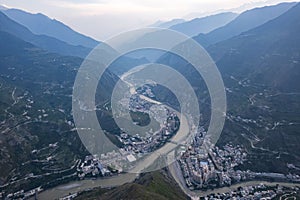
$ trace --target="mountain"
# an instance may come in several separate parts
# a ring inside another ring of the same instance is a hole
[[[210,44],[214,44],[221,41],[225,40],[238,35],[244,32],[261,25],[279,16],[288,10],[297,3],[283,3],[273,6],[268,6],[260,8],[251,9],[242,13],[232,21],[228,23],[228,24],[224,26],[214,30],[209,33],[205,34],[200,34],[194,38],[204,46],[209,46]]]
[[[0,5],[0,9],[1,11],[5,10],[9,9],[4,6]]]
[[[34,34],[28,29],[22,25],[12,20],[0,11],[0,31],[8,32],[9,33],[23,40],[31,43],[38,47],[39,47],[46,50],[50,52],[58,53],[64,55],[69,55],[74,56],[85,57],[90,51],[90,49],[82,46],[74,46],[66,43],[55,38],[44,35],[36,35]]]
[[[258,172],[270,172],[287,174],[295,172],[286,167],[288,163],[292,163],[296,166],[300,166],[300,149],[299,145],[300,137],[300,107],[299,103],[300,91],[300,39],[299,35],[300,27],[300,4],[296,4],[285,13],[259,26],[226,40],[207,47],[207,51],[212,57],[220,71],[224,82],[227,96],[227,111],[225,125],[217,145],[221,146],[230,143],[244,146],[248,152],[247,161],[238,169]],[[206,119],[209,123],[209,111],[205,110],[210,106],[210,98],[204,82],[192,66],[182,59],[170,54],[165,54],[157,62],[171,66],[180,72],[190,82],[200,100],[199,105],[204,117],[202,123],[207,126]],[[173,105],[172,93],[167,91],[156,91],[155,95],[160,101]]]
[[[74,199],[79,200],[93,200],[97,199],[106,200],[114,199],[133,200],[146,199],[165,200],[169,199],[180,200],[184,200],[189,199],[182,191],[172,177],[171,179],[169,174],[162,170],[145,174],[142,174],[141,177],[132,183],[130,183],[114,188],[110,189],[95,189],[91,191],[82,193]]]
[[[68,125],[61,119],[70,119],[70,106],[64,106],[66,102],[71,100],[68,97],[61,94],[71,94],[72,79],[69,78],[75,76],[74,67],[79,66],[81,59],[72,57],[64,57],[46,52],[28,42],[24,41],[9,33],[0,31],[0,41],[1,45],[0,56],[0,83],[1,87],[0,102],[1,109],[0,114],[1,127],[0,130],[0,140],[1,146],[0,153],[1,157],[0,168],[0,185],[7,183],[14,176],[21,176],[25,177],[27,173],[38,173],[40,167],[33,162],[29,162],[22,167],[23,163],[38,155],[33,155],[31,151],[50,145],[48,144],[58,142],[65,146],[57,152],[61,155],[66,155],[66,163],[56,164],[58,168],[63,168],[68,166],[70,162],[83,152],[79,140],[76,139],[76,135],[72,135],[68,130]],[[16,187],[12,184],[0,189],[3,191],[13,189]],[[19,182],[26,188],[31,187],[26,181]],[[64,114],[57,110],[63,105],[66,113]],[[74,141],[73,147],[67,145],[66,141]],[[62,130],[67,131],[64,135],[56,130]],[[45,117],[42,117],[42,108],[44,111]]]
[[[40,13],[36,14],[29,13],[18,9],[7,9],[2,11],[6,15],[13,20],[22,25],[26,27],[33,33],[37,35],[44,35],[52,37],[65,42],[72,45],[76,46],[80,45],[89,48],[94,48],[99,42],[91,38],[77,32],[71,29],[71,28],[57,20],[48,18],[48,17]]]
[[[193,36],[197,35],[201,33],[207,33],[226,24],[234,19],[238,14],[230,12],[225,12],[227,13],[222,13],[201,18],[196,18],[192,20],[174,25],[170,27],[170,29],[183,33],[189,36]]]
[[[294,172],[286,167],[288,163],[292,163],[297,166],[300,165],[300,150],[299,145],[300,137],[300,107],[299,103],[300,95],[300,39],[299,35],[300,27],[300,4],[298,4],[280,16],[260,26],[250,30],[228,40],[216,44],[209,47],[208,50],[216,62],[221,72],[227,89],[228,107],[228,115],[222,135],[219,141],[223,144],[230,141],[238,144],[242,144],[247,147],[249,154],[248,160],[241,169],[264,172],[274,172],[288,174]],[[246,123],[236,118],[238,115],[240,119],[250,119],[255,120],[255,123]],[[279,127],[273,125],[280,122]]]
[[[186,21],[183,19],[172,19],[174,20],[167,21],[163,22],[165,21],[159,21],[149,26],[151,27],[166,28],[168,28],[176,24],[182,23]]]
[[[252,78],[257,83],[262,83],[270,85],[274,88],[278,87],[279,89],[291,91],[300,91],[300,85],[295,83],[300,75],[299,65],[300,55],[299,57],[300,47],[300,38],[298,34],[300,30],[300,23],[298,19],[300,18],[300,4],[297,4],[287,12],[276,18],[258,27],[243,33],[233,38],[219,43],[208,48],[209,52],[214,58],[222,71],[233,74],[241,74],[246,72],[250,74],[248,78]]]
[[[4,32],[0,31],[0,42],[4,48],[1,48],[0,51],[0,56],[17,55],[21,55],[25,52],[22,51],[25,49],[35,48],[32,44],[24,41],[6,32]],[[11,45],[6,45],[9,44]]]
[[[76,133],[72,118],[71,109],[73,83],[82,59],[77,57],[65,56],[45,51],[51,47],[55,53],[59,50],[59,46],[52,47],[50,43],[40,43],[46,41],[55,41],[62,45],[68,45],[52,37],[35,35],[23,26],[0,14],[0,122],[0,173],[1,195],[5,196],[23,189],[26,191],[41,186],[44,190],[55,185],[64,183],[77,178],[76,168],[87,153]],[[229,38],[212,45],[206,48],[215,61],[222,75],[226,89],[228,104],[225,125],[218,146],[228,143],[245,148],[247,155],[241,166],[236,166],[235,170],[259,172],[269,172],[289,174],[299,174],[300,158],[300,107],[299,103],[300,89],[300,39],[299,35],[300,27],[300,4],[296,4],[286,12],[248,30],[244,30]],[[154,172],[143,175],[132,183],[109,189],[98,189],[78,195],[78,199],[187,199],[179,187],[168,175],[163,173]],[[191,66],[186,61],[178,59],[172,55],[166,54],[159,59],[159,63],[168,65],[177,69],[191,84],[200,100],[201,112],[201,123],[205,128],[209,117],[210,101],[208,92],[197,72],[190,70]],[[105,77],[104,84],[99,84],[104,100],[109,98],[114,85],[119,79],[113,74],[108,72]],[[176,100],[171,91],[166,89],[166,92],[152,90],[156,97],[167,103]],[[97,103],[97,113],[100,121],[109,106]],[[36,43],[45,44],[43,49]],[[291,170],[291,165],[296,167]],[[106,119],[106,123],[112,123]]]
[[[62,56],[58,54],[48,52],[7,32],[0,31],[0,86],[1,90],[0,95],[0,141],[1,145],[0,152],[0,176],[1,192],[11,192],[16,191],[20,188],[27,190],[37,187],[42,184],[46,187],[62,182],[61,177],[67,175],[73,176],[72,174],[77,170],[71,167],[81,158],[88,154],[75,131],[71,112],[72,108],[72,95],[75,78],[79,67],[83,61],[81,58],[69,56]],[[107,70],[100,80],[96,96],[100,106],[102,101],[107,102],[111,95],[114,84],[118,81],[118,77],[108,71]],[[99,120],[103,118],[108,119],[106,114],[99,110],[100,115]],[[53,156],[50,162],[45,161],[48,156]],[[49,144],[56,144],[54,149]],[[20,181],[14,182],[15,178],[20,179]]]

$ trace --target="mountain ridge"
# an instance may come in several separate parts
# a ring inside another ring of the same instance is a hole
[[[64,55],[66,55],[84,57],[90,52],[90,49],[82,46],[74,46],[66,43],[55,38],[44,35],[36,35],[32,33],[29,29],[22,25],[14,21],[8,17],[3,13],[0,10],[0,30],[6,32],[7,32],[21,39],[31,43],[37,46],[50,52],[57,53]]]
[[[221,13],[200,18],[195,18],[189,21],[188,21],[171,26],[169,29],[177,31],[185,34],[189,36],[193,36],[197,35],[201,33],[207,33],[228,23],[236,17],[238,16],[238,14],[231,12],[223,12],[225,13]]]
[[[288,88],[296,91],[300,90],[299,84],[292,84],[291,80],[295,80],[299,73],[297,65],[297,59],[300,59],[298,53],[300,50],[300,40],[297,33],[300,31],[300,22],[296,19],[300,18],[300,3],[298,3],[287,12],[264,24],[241,34],[228,40],[216,44],[208,48],[209,52],[216,61],[221,71],[228,73],[241,72],[246,69],[254,76],[254,72],[259,78],[254,79],[259,82],[264,80],[275,87],[278,87],[285,90]],[[252,63],[253,68],[250,68],[248,63]],[[272,61],[274,58],[277,62]]]
[[[246,31],[250,30],[263,24],[279,16],[287,11],[291,8],[297,4],[294,2],[292,3],[282,3],[272,6],[267,6],[259,8],[255,8],[250,10],[248,10],[242,13],[233,20],[226,25],[222,27],[216,29],[206,34],[199,34],[193,38],[205,47],[225,40],[238,35]]]
[[[55,19],[51,19],[45,15],[40,13],[34,14],[18,9],[8,9],[1,11],[5,14],[10,18],[20,24],[28,28],[33,34],[40,35],[46,35],[57,39],[65,42],[72,45],[76,46],[80,45],[89,48],[94,48],[99,42],[93,39],[75,31],[71,28],[63,23]]]

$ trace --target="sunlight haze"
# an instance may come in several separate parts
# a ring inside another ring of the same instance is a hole
[[[174,0],[170,1],[164,0],[89,0],[38,0],[40,1],[32,0],[21,1],[17,0],[1,0],[0,4],[9,8],[17,8],[25,10],[32,13],[42,13],[50,17],[61,21],[77,31],[90,36],[98,40],[104,40],[117,34],[129,30],[139,28],[151,25],[158,21],[167,21],[176,18],[190,19],[200,17],[218,12],[225,11],[241,12],[248,9],[258,6],[270,5],[283,2],[279,0],[254,0],[250,1],[240,0],[226,0],[222,1],[218,0]],[[292,0],[287,0],[284,2],[292,2]]]

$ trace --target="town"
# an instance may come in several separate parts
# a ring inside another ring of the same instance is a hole
[[[199,200],[208,200],[212,199],[214,200],[233,199],[256,200],[265,199],[297,199],[299,196],[299,187],[295,186],[288,186],[290,187],[280,185],[268,186],[267,184],[261,183],[259,184],[255,184],[251,186],[240,186],[230,192],[218,193],[217,194],[213,193],[205,196],[201,196]]]
[[[180,121],[176,113],[172,111],[163,105],[156,105],[142,98],[136,93],[131,99],[129,105],[130,112],[142,112],[148,114],[154,118],[155,120],[160,122],[160,128],[152,134],[132,134],[124,132],[120,133],[117,137],[122,147],[117,151],[108,152],[100,155],[87,156],[84,161],[77,170],[79,178],[95,176],[106,176],[111,175],[129,170],[137,160],[160,148],[174,136],[178,130],[180,125]],[[124,101],[120,101],[122,106],[126,106],[126,103],[122,104]],[[146,88],[146,90],[151,96],[151,91]]]

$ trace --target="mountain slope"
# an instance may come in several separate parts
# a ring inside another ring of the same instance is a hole
[[[0,100],[0,119],[1,123],[0,134],[0,141],[1,145],[0,154],[1,158],[0,167],[0,185],[10,182],[12,177],[24,177],[30,173],[40,173],[41,166],[29,161],[33,158],[40,159],[39,154],[33,155],[32,150],[45,147],[54,142],[58,142],[65,146],[58,149],[57,155],[62,156],[67,155],[65,162],[53,164],[58,168],[66,168],[84,151],[78,138],[69,131],[71,127],[66,124],[63,119],[70,119],[70,114],[63,114],[56,109],[64,105],[68,98],[62,94],[66,94],[72,91],[69,88],[72,84],[70,77],[76,76],[72,67],[79,66],[80,58],[70,58],[48,53],[6,32],[0,32],[0,41],[1,45],[0,56],[0,83],[1,87]],[[6,187],[1,188],[2,191],[9,191],[17,188],[12,181],[11,184]],[[25,181],[20,181],[20,183],[25,189],[36,186],[36,182],[31,185]],[[46,116],[39,119],[40,109],[44,109]],[[67,145],[66,141],[74,141],[73,146]],[[69,112],[71,108],[67,106],[63,108]],[[25,161],[27,164],[22,165]]]
[[[232,38],[207,47],[208,51],[215,61],[221,73],[225,86],[227,97],[227,111],[225,125],[218,143],[221,146],[227,143],[244,146],[247,150],[248,155],[247,160],[241,169],[257,172],[294,173],[286,167],[288,163],[292,163],[296,166],[300,166],[300,149],[299,145],[300,139],[300,107],[299,103],[300,91],[300,39],[299,35],[300,27],[300,4],[298,4],[285,13],[266,23]],[[206,109],[210,106],[210,98],[204,83],[192,66],[182,59],[170,54],[165,54],[157,62],[173,67],[186,77],[194,88],[200,100],[199,105],[202,111],[204,124],[205,120],[209,121],[209,113]],[[158,91],[155,96],[172,105],[173,100],[170,93]]]
[[[300,135],[300,107],[299,103],[300,91],[300,39],[299,35],[300,27],[300,4],[297,4],[287,12],[276,18],[260,26],[228,40],[218,43],[209,47],[208,50],[216,62],[221,72],[227,89],[228,107],[228,116],[219,143],[233,142],[237,144],[242,144],[247,147],[249,155],[248,160],[241,169],[261,172],[294,173],[286,167],[288,163],[292,163],[298,166],[300,163],[300,147],[299,149]],[[255,123],[246,123],[236,118],[255,120]],[[277,123],[281,125],[273,125]]]
[[[237,15],[236,13],[226,12],[227,13],[222,13],[205,17],[201,18],[196,18],[192,20],[171,26],[170,29],[183,33],[189,36],[193,36],[197,35],[201,33],[207,33],[226,24],[235,18]]]
[[[299,3],[287,12],[280,16],[258,27],[233,38],[210,47],[208,50],[217,62],[220,70],[227,73],[244,75],[247,73],[257,82],[267,84],[273,87],[277,87],[284,90],[295,91],[300,91],[300,85],[295,83],[300,75],[299,63],[300,59],[300,39],[299,34],[300,28],[300,24],[299,20],[300,16],[300,5]]]
[[[16,55],[21,55],[25,52],[23,52],[24,49],[35,48],[32,44],[24,41],[6,32],[4,32],[0,31],[0,42],[2,46],[2,48],[0,48],[0,56]],[[11,44],[9,45],[4,45],[6,44]]]
[[[253,28],[257,27],[279,16],[288,10],[297,3],[281,3],[281,4],[259,8],[257,8],[243,12],[235,19],[226,25],[215,30],[207,34],[200,34],[194,38],[203,45],[206,46],[225,40],[238,35]]]
[[[84,193],[76,198],[74,199],[79,200],[99,199],[104,200],[116,199],[131,200],[137,200],[141,199],[152,200],[152,199],[159,200],[168,200],[166,199],[182,200],[189,199],[181,190],[177,183],[164,172],[162,171],[158,171],[149,173],[141,175],[141,177],[134,182],[130,183],[114,188],[110,190],[102,189],[97,189],[91,192]]]
[[[43,35],[36,35],[31,32],[25,27],[12,20],[0,11],[0,31],[8,32],[9,33],[23,40],[31,43],[37,46],[50,52],[58,53],[64,55],[69,55],[74,56],[85,57],[90,51],[90,49],[85,47],[79,46],[74,46],[66,43],[55,38]]]
[[[33,33],[39,35],[45,35],[56,38],[60,40],[75,46],[79,45],[84,46],[90,48],[94,48],[99,42],[89,37],[87,37],[73,30],[69,27],[62,23],[54,19],[51,19],[46,16],[42,14],[33,14],[17,9],[8,9],[1,11],[6,15],[13,20],[22,25],[26,27]]]
[[[88,154],[75,131],[71,112],[72,106],[72,92],[77,71],[83,59],[77,57],[63,56],[43,50],[9,33],[0,31],[0,45],[1,43],[0,55],[0,142],[1,146],[0,151],[0,184],[5,186],[1,187],[1,192],[15,192],[21,188],[27,190],[43,185],[46,189],[50,185],[62,183],[60,178],[65,175],[69,175],[73,178],[75,170],[72,166],[77,163],[77,160]],[[97,96],[97,102],[106,101],[110,98],[114,84],[118,81],[118,77],[108,71],[100,79]],[[100,115],[99,120],[107,119],[107,115],[99,110]],[[53,156],[51,162],[45,161],[48,156]],[[48,145],[57,143],[57,146],[53,149]],[[53,173],[53,169],[59,173]]]

